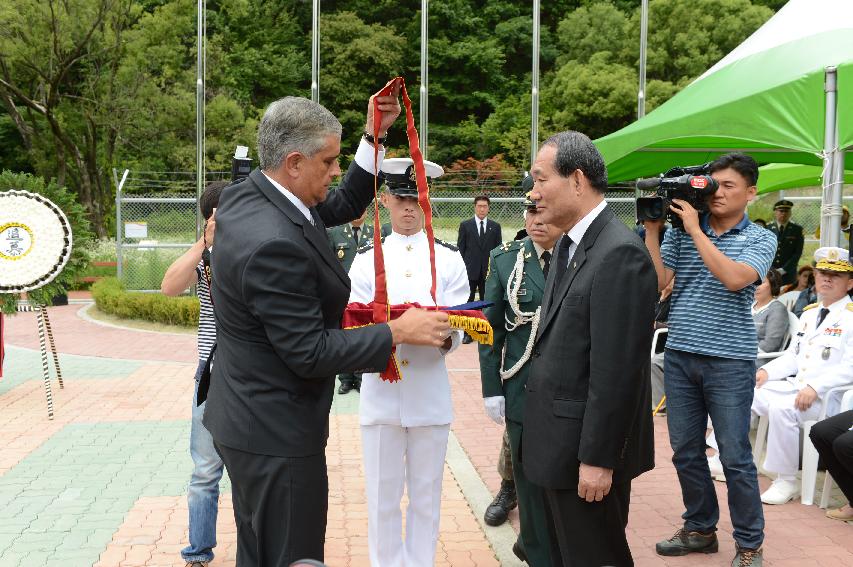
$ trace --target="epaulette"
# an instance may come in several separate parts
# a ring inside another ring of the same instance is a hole
[[[373,249],[374,245],[372,239],[371,241],[363,245],[357,249],[357,253],[360,254],[368,251]],[[381,242],[384,243],[385,241],[385,237],[381,237]]]
[[[803,312],[814,308],[818,306],[820,304],[818,303],[814,303],[807,306],[803,309]]]
[[[523,240],[514,240],[510,241],[504,242],[496,248],[494,250],[494,255],[498,256],[511,251],[516,251],[524,245]]]
[[[850,302],[846,305],[846,309],[850,311],[853,311],[853,302]]]
[[[439,244],[449,249],[454,252],[458,252],[458,248],[454,245],[450,243],[437,238],[434,239],[435,243]]]

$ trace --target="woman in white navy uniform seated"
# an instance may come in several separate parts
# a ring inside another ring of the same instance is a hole
[[[368,507],[368,543],[371,564],[378,567],[427,567],[433,565],[439,530],[441,495],[445,456],[450,426],[453,417],[450,387],[444,356],[461,344],[462,331],[452,331],[443,348],[397,345],[396,354],[402,379],[396,382],[383,381],[378,374],[363,374],[359,409]],[[417,189],[411,158],[384,159],[382,167],[388,189],[381,196],[381,202],[390,213],[392,232],[382,241],[389,304],[416,303],[432,306],[430,261],[427,237],[423,230],[423,214],[417,202]],[[436,299],[439,305],[452,306],[464,303],[469,296],[469,282],[463,259],[455,247],[435,239]],[[373,246],[360,249],[351,267],[351,302],[369,303],[374,299],[375,279]],[[408,489],[405,542],[402,536],[402,517],[400,505],[405,483]],[[427,178],[443,175],[442,167],[425,161]]]

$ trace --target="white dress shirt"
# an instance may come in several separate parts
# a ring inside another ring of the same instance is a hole
[[[579,221],[574,226],[567,234],[571,238],[572,243],[569,249],[569,254],[566,263],[566,267],[577,249],[578,244],[581,240],[591,224],[605,208],[607,204],[604,199],[597,206]]]

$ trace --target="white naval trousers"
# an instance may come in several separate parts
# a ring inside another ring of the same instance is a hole
[[[439,527],[443,472],[450,424],[431,426],[404,427],[397,425],[361,425],[368,510],[368,541],[370,562],[373,567],[433,567]],[[401,502],[405,482],[409,501],[406,514],[406,534],[403,542]]]
[[[769,416],[767,447],[764,469],[778,474],[781,479],[794,480],[799,467],[799,427],[803,422],[818,419],[823,402],[817,398],[809,409],[803,412],[794,406],[794,401],[798,393],[795,389],[788,391],[773,390],[762,387],[755,390],[752,411],[759,416]]]

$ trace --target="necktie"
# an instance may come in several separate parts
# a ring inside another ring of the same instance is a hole
[[[549,272],[551,256],[551,252],[546,250],[542,253],[541,257],[543,264],[543,273],[546,279]]]
[[[561,240],[560,243],[558,255],[559,263],[556,268],[556,279],[554,289],[556,289],[567,270],[569,258],[569,250],[573,240],[566,233]]]
[[[352,228],[354,237],[356,244],[358,244],[359,240],[359,233],[360,227],[353,226]]]
[[[485,231],[484,226],[484,221],[482,220],[480,220],[480,225],[479,236],[482,238],[484,234]]]
[[[829,313],[829,309],[824,307],[820,310],[817,321],[816,328],[819,328],[821,324]]]

